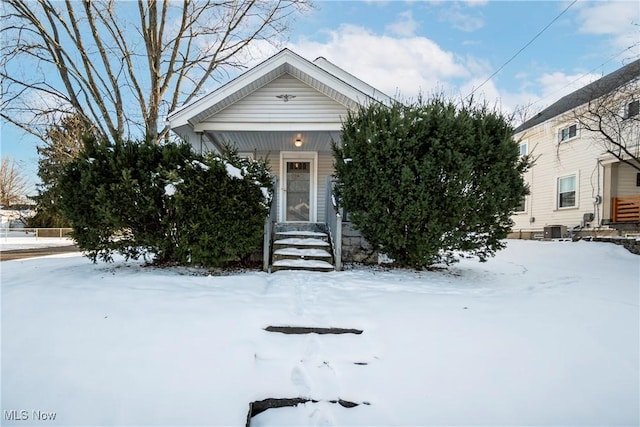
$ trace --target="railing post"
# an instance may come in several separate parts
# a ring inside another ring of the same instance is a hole
[[[336,271],[342,271],[342,259],[341,261],[342,253],[342,218],[339,212],[336,215],[335,240],[334,244],[335,250],[335,265]]]
[[[277,178],[272,176],[272,183],[274,194],[270,202],[269,213],[265,220],[264,229],[263,254],[263,271],[269,272],[271,253],[271,244],[273,229],[273,225],[277,219],[276,204],[275,197],[277,185]]]
[[[270,215],[266,217],[264,227],[264,232],[263,255],[263,271],[268,272],[269,270],[270,253],[271,247],[270,243],[271,239],[271,226],[272,228],[271,219]]]

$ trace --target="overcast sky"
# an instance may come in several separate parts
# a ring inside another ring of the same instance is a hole
[[[312,10],[292,23],[289,40],[282,45],[311,60],[321,56],[389,95],[405,100],[439,91],[456,98],[466,97],[473,92],[475,96],[500,105],[505,112],[525,107],[526,112],[536,112],[568,93],[640,57],[640,4],[636,1],[593,2],[581,1],[512,1],[316,1]],[[3,123],[1,149],[3,155],[17,160],[34,182],[37,168],[36,140]],[[247,62],[248,67],[265,59],[279,50],[271,46],[261,45],[254,48],[252,61]],[[220,84],[212,82],[208,90],[213,90]],[[502,67],[501,71],[490,80],[486,80]]]

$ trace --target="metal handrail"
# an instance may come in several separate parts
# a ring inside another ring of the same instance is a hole
[[[342,268],[342,216],[340,213],[340,208],[337,200],[335,196],[334,189],[336,181],[331,176],[327,176],[326,181],[326,188],[325,215],[332,243],[335,262],[335,269],[339,272]]]
[[[273,231],[273,226],[277,219],[277,203],[275,199],[275,190],[277,187],[277,178],[273,176],[272,181],[274,191],[274,195],[271,200],[270,205],[269,215],[265,218],[264,231],[263,254],[263,271],[269,272],[271,252],[271,243]]]

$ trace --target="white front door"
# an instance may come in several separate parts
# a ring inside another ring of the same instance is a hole
[[[317,189],[316,185],[317,153],[313,152],[297,152],[293,153],[282,153],[281,160],[281,220],[287,222],[316,222],[316,203]]]

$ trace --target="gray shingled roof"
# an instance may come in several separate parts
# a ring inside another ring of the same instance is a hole
[[[598,98],[610,92],[632,80],[640,76],[640,58],[615,71],[567,95],[542,111],[535,116],[516,128],[514,132],[518,133],[544,122],[586,103],[591,100]]]

